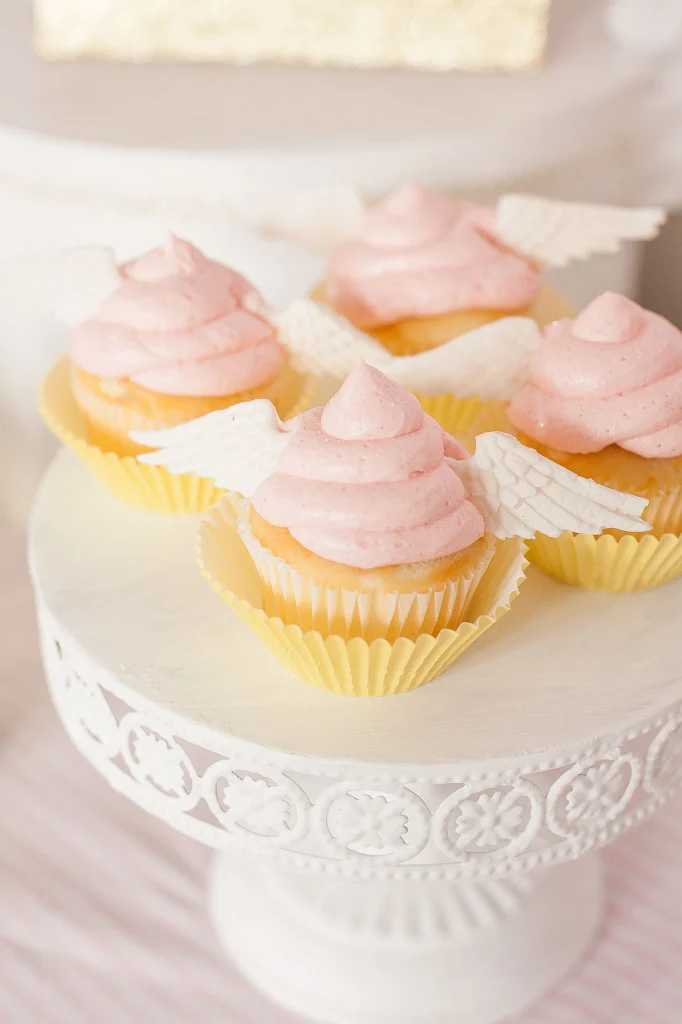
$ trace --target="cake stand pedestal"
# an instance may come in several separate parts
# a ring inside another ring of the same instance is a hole
[[[209,890],[210,912],[224,948],[247,977],[276,1001],[324,1024],[481,1024],[505,1020],[527,1006],[574,965],[593,938],[601,913],[601,879],[597,854],[525,877],[460,882],[380,880],[352,881],[300,876],[283,870],[232,862],[225,854],[216,861]]]
[[[185,834],[219,850],[209,884],[209,911],[222,942],[242,971],[275,1000],[323,1024],[493,1024],[521,1011],[577,963],[595,934],[603,908],[598,849],[647,819],[682,783],[682,685],[677,618],[682,585],[626,596],[588,594],[532,574],[511,612],[440,679],[413,693],[384,699],[349,699],[318,692],[288,675],[201,579],[192,556],[196,520],[146,515],[115,502],[66,451],[47,473],[33,518],[31,560],[47,676],[57,709],[74,744],[117,790]]]

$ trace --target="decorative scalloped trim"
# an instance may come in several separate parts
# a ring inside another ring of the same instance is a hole
[[[36,588],[46,673],[55,702],[72,741],[118,791],[188,836],[222,850],[239,849],[276,864],[330,876],[369,879],[457,880],[500,876],[563,863],[604,845],[644,821],[682,785],[682,700],[638,726],[584,746],[562,748],[549,755],[489,762],[485,772],[460,764],[424,767],[324,760],[278,752],[218,732],[149,701],[97,665],[53,618]],[[192,816],[220,772],[263,779],[292,810],[295,824],[288,835],[261,834]],[[176,758],[175,776],[188,780],[186,792],[164,793],[148,780],[145,767],[127,752],[120,767],[121,742],[143,730],[156,736]],[[452,805],[465,806],[468,817],[500,807],[510,793],[504,808],[514,812],[500,833],[498,848],[482,852],[464,836],[453,859],[453,836]],[[385,850],[365,852],[339,814],[364,792],[370,800],[362,815],[372,810]],[[212,769],[202,774],[192,768],[185,742],[203,748],[212,755]],[[603,814],[589,799],[590,787],[604,777],[608,787],[596,795],[606,802]],[[514,803],[529,800],[530,813],[521,816],[516,833]],[[407,826],[407,844],[395,846],[396,823]],[[568,801],[575,780],[587,782]],[[117,698],[115,713],[108,701],[109,694]],[[320,841],[325,845],[325,857],[319,857]]]

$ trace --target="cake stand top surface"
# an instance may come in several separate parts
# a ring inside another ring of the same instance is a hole
[[[130,509],[110,496],[70,452],[61,452],[47,474],[33,515],[30,558],[38,591],[53,617],[103,670],[116,676],[123,686],[195,722],[231,736],[288,754],[394,765],[450,765],[549,754],[616,737],[682,702],[682,668],[679,650],[679,613],[682,583],[634,595],[593,594],[558,584],[532,571],[511,611],[439,679],[409,694],[383,698],[347,698],[320,692],[289,675],[204,581],[193,559],[197,519],[159,516]]]

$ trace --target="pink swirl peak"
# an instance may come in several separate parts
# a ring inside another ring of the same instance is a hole
[[[122,284],[104,301],[97,315],[73,331],[68,344],[73,362],[84,371],[105,378],[128,379],[141,386],[162,394],[207,397],[229,395],[254,388],[274,378],[284,365],[285,354],[270,325],[248,307],[258,296],[252,285],[238,273],[208,258],[189,243],[172,237],[167,244],[122,267]]]
[[[276,472],[263,482],[252,498],[257,512],[272,525],[286,528],[305,548],[330,561],[362,569],[424,561],[455,553],[469,546],[485,533],[482,515],[468,499],[463,483],[446,462],[446,456],[460,460],[469,454],[430,417],[424,414],[417,400],[377,370],[363,363],[353,370],[327,407],[304,413],[294,421],[291,440],[281,456]]]
[[[541,443],[569,453],[595,453],[613,444],[646,458],[682,456],[682,333],[671,323],[622,296],[608,291],[593,301],[575,320],[560,320],[549,326],[531,367],[531,383],[516,396],[509,408],[509,420],[520,430]]]
[[[413,317],[427,317],[468,309],[520,310],[530,304],[540,288],[539,270],[525,258],[503,248],[494,238],[495,213],[493,209],[456,201],[415,185],[408,185],[368,210],[364,226],[359,237],[339,247],[331,256],[326,286],[329,300],[336,309],[359,327],[375,327]]]

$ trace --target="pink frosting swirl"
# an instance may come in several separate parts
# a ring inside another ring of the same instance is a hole
[[[97,315],[73,331],[68,345],[73,362],[84,371],[105,378],[128,379],[156,393],[201,397],[226,396],[260,386],[274,378],[284,365],[285,354],[270,325],[248,307],[249,301],[259,299],[254,287],[238,273],[209,259],[187,242],[172,237],[167,244],[122,267],[122,285],[104,301]]]
[[[408,185],[368,211],[363,229],[359,237],[337,248],[330,260],[326,287],[329,300],[336,309],[358,326],[370,327],[388,324],[412,317],[426,317],[468,309],[492,309],[511,310],[525,307],[533,301],[540,287],[540,275],[537,267],[523,257],[503,248],[494,239],[494,209],[456,201],[414,185]]]
[[[527,435],[544,444],[569,453],[589,454],[613,444],[646,458],[682,456],[682,333],[669,322],[622,296],[606,292],[587,306],[576,320],[559,320],[550,326],[532,364],[531,381],[512,401],[508,413],[510,421]]]
[[[330,561],[363,569],[422,561],[450,555],[465,548],[482,536],[485,528],[481,514],[469,500],[463,484],[445,460],[446,456],[462,460],[469,454],[430,417],[424,414],[417,400],[377,370],[363,363],[354,369],[328,405],[300,415],[294,423],[290,442],[281,456],[276,472],[264,481],[252,497],[257,512],[272,525],[286,527],[305,548]]]

